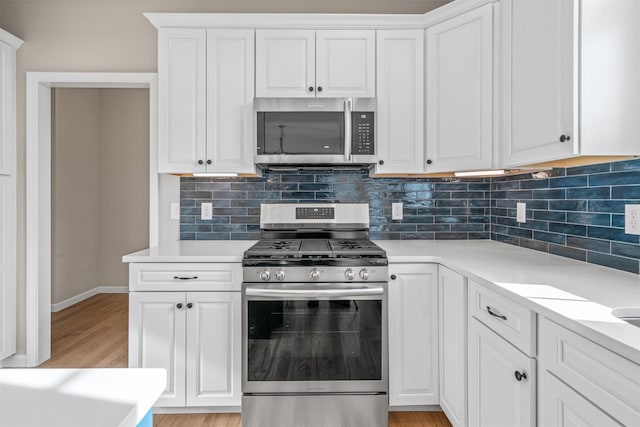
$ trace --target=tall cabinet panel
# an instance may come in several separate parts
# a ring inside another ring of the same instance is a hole
[[[187,387],[186,406],[215,406],[226,405],[239,406],[241,399],[241,339],[241,309],[241,292],[189,292],[187,296],[188,324],[189,330],[187,334],[187,372],[186,377]]]
[[[161,173],[205,172],[206,165],[206,29],[180,29],[170,28],[159,30],[158,61],[158,114],[159,122],[158,145],[158,168]]]
[[[390,277],[389,288],[389,404],[393,406],[438,404],[438,292],[438,266],[434,264],[391,264],[389,268]]]
[[[16,188],[16,88],[16,49],[21,46],[22,40],[0,29],[0,361],[16,353],[16,295],[17,291],[16,262],[17,211]]]
[[[438,293],[440,310],[439,315],[440,397],[440,405],[454,427],[462,427],[467,425],[467,280],[464,276],[440,265]]]
[[[381,174],[394,173],[422,173],[424,157],[424,59],[424,30],[379,30],[377,34],[377,135],[378,139],[377,148],[379,163],[376,168],[376,172]]]
[[[255,173],[255,168],[253,163],[254,129],[253,99],[254,95],[254,30],[207,30],[207,153],[206,160],[208,172]]]
[[[578,82],[575,44],[577,47],[578,13],[578,0],[503,0],[501,4],[502,10],[503,100],[503,127],[502,131],[503,161],[505,165],[517,165],[556,159],[570,156],[577,152],[578,145],[576,96],[574,86]]]
[[[492,149],[493,137],[492,133],[493,79],[493,4],[488,4],[428,28],[426,34],[427,38],[426,77],[427,108],[426,115],[426,172],[436,172],[458,170],[492,168]]]

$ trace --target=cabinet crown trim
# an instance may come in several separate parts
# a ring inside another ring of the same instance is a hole
[[[2,29],[0,29],[0,42],[2,42],[6,43],[10,45],[15,49],[18,49],[24,42],[24,41],[10,33]]]

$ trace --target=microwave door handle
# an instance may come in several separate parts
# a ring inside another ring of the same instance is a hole
[[[295,290],[271,289],[248,287],[244,290],[247,296],[269,297],[287,298],[298,297],[324,298],[339,297],[353,297],[364,296],[383,295],[385,290],[381,287],[366,288],[344,289],[308,290]]]
[[[353,99],[349,98],[344,100],[344,133],[345,131],[344,140],[345,141],[344,148],[344,160],[347,162],[351,161],[352,143],[352,100]]]

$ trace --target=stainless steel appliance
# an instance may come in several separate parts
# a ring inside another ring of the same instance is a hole
[[[368,239],[368,204],[270,204],[261,206],[261,240],[245,252],[243,260],[243,312],[242,421],[244,427],[370,427],[387,426],[388,395],[387,258],[383,250]]]
[[[376,162],[375,151],[375,125],[374,116],[375,100],[355,100],[350,99],[336,99],[306,100],[294,99],[274,100],[256,99],[255,106],[257,113],[257,150],[254,163],[261,165],[369,165]]]

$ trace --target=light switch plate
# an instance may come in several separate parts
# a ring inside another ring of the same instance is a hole
[[[175,220],[179,220],[180,218],[180,203],[178,202],[171,202],[170,207],[170,219]]]
[[[201,203],[201,220],[211,220],[212,218],[212,203]]]
[[[640,204],[629,204],[625,206],[625,233],[627,234],[640,235]]]
[[[516,208],[517,206],[516,220],[517,222],[522,223],[526,223],[526,203],[517,203]]]
[[[403,203],[392,203],[392,220],[402,220],[403,218]]]

